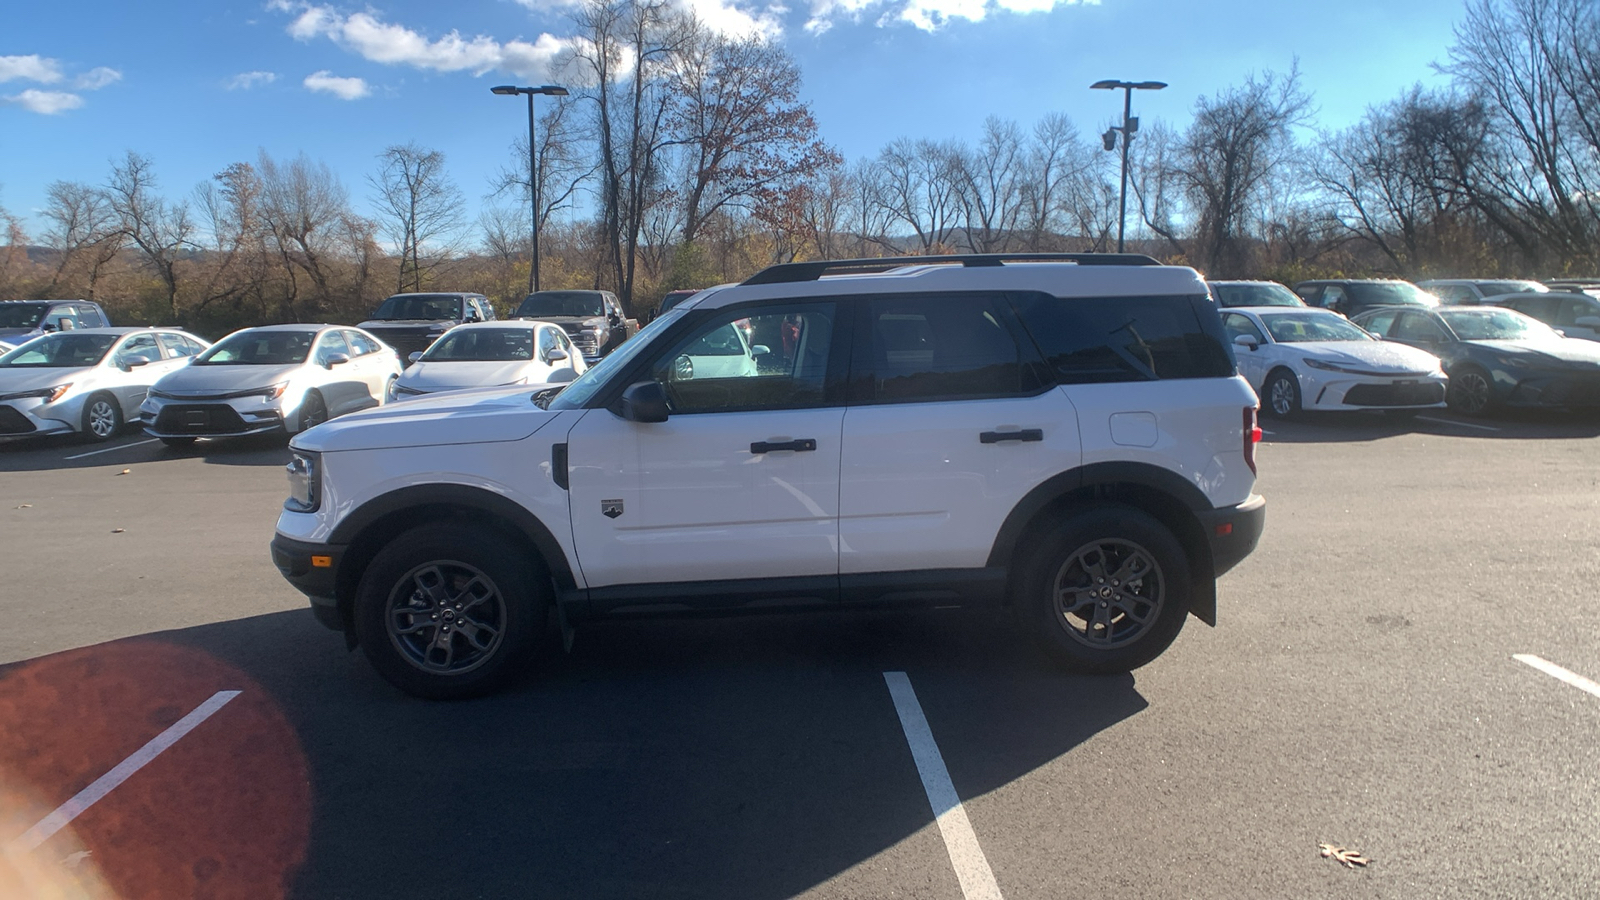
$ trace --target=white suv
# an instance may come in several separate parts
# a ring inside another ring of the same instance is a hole
[[[1158,657],[1191,614],[1215,624],[1215,578],[1252,552],[1264,524],[1264,500],[1253,493],[1257,397],[1237,372],[1217,311],[1196,271],[1137,256],[1056,254],[800,263],[770,267],[743,283],[709,290],[667,313],[565,388],[487,390],[419,400],[341,418],[294,437],[290,495],[271,546],[275,563],[325,623],[361,646],[380,673],[408,693],[441,699],[482,694],[500,684],[529,650],[553,606],[564,631],[583,619],[654,611],[780,609],[981,603],[1011,606],[1064,665],[1080,672],[1123,672]],[[699,361],[732,325],[754,366],[714,367]]]

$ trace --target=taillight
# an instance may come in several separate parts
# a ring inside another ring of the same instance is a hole
[[[1252,406],[1243,408],[1243,453],[1244,459],[1254,475],[1257,473],[1255,454],[1255,446],[1262,440],[1263,432],[1259,426],[1257,417],[1258,409]]]

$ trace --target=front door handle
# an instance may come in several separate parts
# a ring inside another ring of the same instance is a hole
[[[1007,441],[1036,442],[1044,440],[1042,429],[1023,429],[1016,431],[1008,431],[1004,432],[990,431],[980,433],[980,442],[984,444],[990,444]]]
[[[750,444],[750,453],[755,454],[762,454],[770,452],[787,450],[792,451],[815,451],[817,446],[815,439],[797,439],[784,442],[769,442],[763,441]]]

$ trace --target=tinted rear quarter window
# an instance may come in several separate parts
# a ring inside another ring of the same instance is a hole
[[[881,297],[868,301],[866,330],[858,339],[858,370],[871,374],[865,396],[857,396],[857,401],[895,403],[1023,396],[1043,390],[1046,384],[1026,357],[1006,321],[1005,298],[998,296]]]
[[[1231,377],[1235,372],[1234,360],[1214,305],[1205,295],[1096,298],[1058,298],[1028,293],[1014,298],[1017,313],[1043,354],[1056,379],[1062,383],[1100,383],[1171,379]]]

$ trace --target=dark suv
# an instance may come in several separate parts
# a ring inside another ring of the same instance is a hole
[[[493,306],[483,294],[459,292],[398,293],[384,300],[372,317],[358,326],[393,347],[404,361],[412,354],[424,351],[444,332],[457,324],[493,320],[495,316]]]
[[[1348,280],[1320,280],[1299,282],[1294,288],[1308,306],[1325,308],[1350,318],[1370,309],[1391,306],[1438,307],[1439,299],[1407,281],[1392,280],[1352,279]]]
[[[0,341],[12,344],[19,344],[44,334],[73,329],[107,327],[110,323],[103,310],[97,303],[80,300],[23,300],[19,301],[0,301]]]
[[[568,334],[573,344],[582,354],[586,362],[591,365],[638,332],[638,321],[626,318],[617,296],[606,290],[548,290],[529,294],[514,314],[514,318],[546,321],[560,325]]]

